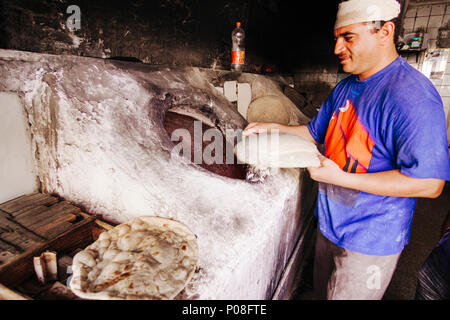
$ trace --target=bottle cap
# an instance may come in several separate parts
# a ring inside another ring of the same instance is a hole
[[[236,22],[236,26],[239,27],[241,26],[241,22]]]

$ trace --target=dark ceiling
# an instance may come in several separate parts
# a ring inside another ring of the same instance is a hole
[[[192,65],[209,67],[215,62],[219,68],[228,68],[231,48],[231,32],[236,21],[241,21],[246,32],[247,63],[261,65],[273,65],[282,72],[293,72],[309,68],[337,68],[337,62],[333,55],[333,28],[338,0],[317,1],[235,0],[137,0],[133,1],[89,0],[43,0],[39,1],[27,0],[1,0],[0,5],[0,47],[12,49],[57,54],[70,54],[99,57],[125,56],[139,59],[148,63],[176,65]],[[81,29],[72,33],[63,27],[68,16],[66,10],[69,5],[78,5],[81,10]],[[74,35],[79,39],[79,45],[74,45]]]

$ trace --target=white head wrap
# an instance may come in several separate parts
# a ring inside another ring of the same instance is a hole
[[[395,0],[351,0],[340,3],[339,6],[335,27],[337,29],[349,25],[362,22],[381,21],[388,21],[397,17],[400,13],[400,4]]]

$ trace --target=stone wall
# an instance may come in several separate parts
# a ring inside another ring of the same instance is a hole
[[[0,43],[2,48],[56,54],[67,54],[105,58],[112,57],[133,57],[150,64],[210,66],[216,64],[220,66],[228,64],[231,40],[230,35],[236,21],[242,21],[244,27],[248,20],[249,1],[226,0],[204,1],[155,0],[115,1],[99,0],[95,1],[81,0],[73,1],[63,0],[59,1],[51,0],[38,1],[22,0],[6,0],[2,2],[3,8],[1,17],[3,36]],[[72,31],[66,26],[66,21],[73,12],[67,13],[68,5],[77,5],[81,12],[81,29]]]

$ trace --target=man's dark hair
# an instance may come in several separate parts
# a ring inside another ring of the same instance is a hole
[[[395,25],[394,38],[394,44],[397,44],[399,38],[401,26],[400,20],[399,18],[395,18],[388,21],[376,21],[370,22],[367,24],[372,24],[373,26],[372,32],[375,33],[379,31],[385,23],[390,22],[391,22]]]

